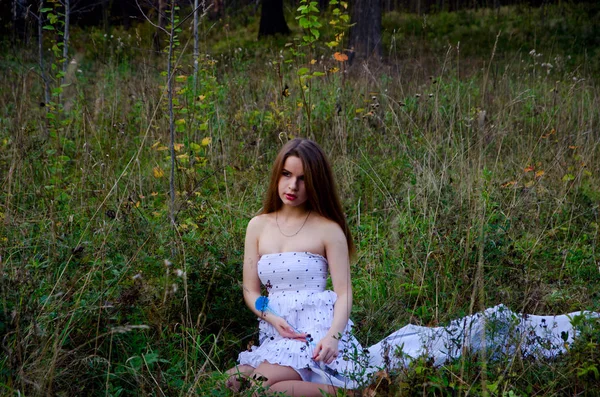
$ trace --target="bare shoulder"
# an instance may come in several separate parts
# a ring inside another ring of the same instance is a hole
[[[346,241],[345,235],[340,225],[336,222],[319,215],[316,219],[315,224],[319,231],[326,246],[329,243],[333,243],[341,241]]]
[[[269,219],[269,215],[271,214],[262,214],[255,216],[251,219],[250,220],[247,226],[248,230],[259,230],[263,228],[268,221]]]
[[[247,226],[246,233],[246,237],[252,237],[257,238],[262,232],[267,224],[268,224],[269,220],[268,214],[262,214],[254,217],[249,221]]]

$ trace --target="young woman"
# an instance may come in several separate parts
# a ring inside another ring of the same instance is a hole
[[[239,365],[227,372],[232,375],[227,385],[236,390],[240,387],[240,375],[273,391],[295,396],[322,396],[322,391],[335,394],[335,387],[352,387],[354,382],[343,375],[354,371],[355,361],[349,356],[360,346],[350,334],[352,324],[349,319],[352,301],[349,259],[355,249],[336,190],[330,166],[323,151],[315,142],[305,139],[295,139],[288,142],[280,151],[274,163],[262,213],[249,222],[246,233],[243,272],[243,291],[246,304],[259,317],[260,345],[239,355]],[[268,289],[268,310],[257,310],[256,303],[261,294],[261,283]],[[331,277],[333,291],[326,289],[328,273]]]
[[[309,139],[293,139],[282,148],[275,161],[262,213],[249,222],[246,234],[243,273],[243,291],[246,304],[259,318],[259,346],[239,354],[239,365],[229,370],[228,387],[240,390],[240,380],[263,386],[271,392],[279,392],[294,396],[322,396],[323,391],[334,395],[338,387],[353,389],[368,381],[371,374],[383,367],[390,369],[405,365],[414,358],[427,354],[437,366],[460,356],[466,347],[473,352],[484,348],[490,351],[488,357],[495,357],[496,353],[532,355],[542,358],[552,358],[565,352],[565,342],[571,344],[576,334],[570,320],[579,314],[597,318],[600,314],[576,312],[557,316],[518,315],[502,305],[453,321],[446,327],[423,327],[409,324],[367,349],[362,349],[351,333],[352,323],[349,319],[352,303],[349,257],[354,253],[354,246],[336,191],[330,166],[321,148]],[[257,305],[263,284],[268,294],[268,305]],[[331,277],[333,291],[326,289],[328,273]]]

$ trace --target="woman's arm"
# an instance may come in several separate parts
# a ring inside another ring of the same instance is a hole
[[[260,282],[258,275],[257,264],[260,257],[258,253],[258,239],[262,228],[260,217],[254,217],[249,221],[246,232],[244,252],[243,271],[243,294],[246,305],[260,318],[264,315],[255,308],[256,299],[261,295]]]
[[[261,296],[261,283],[258,275],[258,271],[257,267],[260,256],[258,252],[258,246],[259,238],[262,228],[263,219],[259,216],[250,220],[246,231],[243,268],[243,294],[245,302],[252,312],[272,325],[279,333],[282,337],[305,340],[306,334],[302,334],[296,333],[286,320],[267,311],[262,312],[256,309],[255,305],[257,298]]]
[[[325,237],[324,244],[334,291],[337,295],[337,299],[334,306],[334,312],[332,324],[326,336],[320,341],[315,349],[314,356],[316,360],[321,360],[326,363],[330,363],[338,356],[338,344],[339,336],[343,333],[348,322],[352,306],[352,290],[350,272],[349,255],[346,237],[345,236],[339,225],[332,223],[328,225]]]

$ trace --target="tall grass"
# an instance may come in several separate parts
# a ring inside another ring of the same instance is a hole
[[[44,88],[35,72],[35,49],[5,53],[0,70],[0,168],[2,172],[0,248],[0,331],[3,353],[0,357],[1,394],[228,395],[220,374],[255,337],[255,321],[242,302],[240,287],[243,237],[247,220],[259,210],[269,166],[282,142],[293,136],[305,136],[307,119],[294,64],[282,62],[279,48],[243,41],[247,31],[230,20],[226,26],[205,26],[205,46],[224,49],[201,58],[199,86],[191,85],[191,55],[177,57],[175,88],[177,131],[176,230],[168,222],[168,126],[163,55],[152,55],[147,25],[105,36],[97,30],[72,31],[73,48],[79,48],[58,126],[52,129],[40,104]],[[382,64],[354,64],[345,76],[332,72],[311,82],[311,134],[331,156],[346,211],[359,250],[352,268],[355,303],[353,314],[359,340],[367,346],[409,322],[432,326],[501,302],[519,312],[551,314],[584,309],[599,311],[600,283],[598,240],[600,91],[593,70],[598,70],[597,47],[567,51],[558,32],[538,30],[565,10],[545,8],[546,21],[531,18],[518,34],[505,29],[521,25],[522,9],[503,9],[487,40],[451,22],[466,17],[478,22],[477,14],[439,14],[421,22],[421,29],[436,25],[435,35],[417,30],[415,16],[387,15],[385,43],[388,55]],[[589,393],[600,385],[598,348],[600,329],[597,324],[582,328],[583,341],[551,364],[513,357],[491,362],[474,354],[442,368],[433,368],[424,359],[371,386],[378,394],[440,394],[555,395]],[[315,67],[324,71],[340,65],[322,48]],[[534,30],[536,42],[512,45],[516,37],[530,39]],[[580,9],[572,9],[569,15],[586,26]],[[289,96],[281,95],[284,84],[289,85]]]

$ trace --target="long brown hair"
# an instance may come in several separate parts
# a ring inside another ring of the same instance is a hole
[[[308,139],[296,138],[286,143],[279,152],[273,165],[269,185],[264,201],[262,214],[277,212],[283,205],[278,192],[278,184],[286,159],[291,156],[295,156],[301,159],[304,172],[304,179],[307,195],[307,209],[311,210],[326,218],[335,222],[341,227],[346,237],[350,255],[354,256],[355,248],[349,228],[339,199],[330,164],[325,154],[318,144]]]

